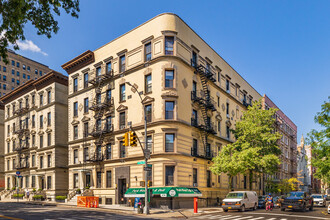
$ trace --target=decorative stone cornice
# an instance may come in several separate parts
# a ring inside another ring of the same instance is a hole
[[[61,66],[69,75],[77,70],[82,68],[94,62],[95,60],[94,53],[91,51],[89,50],[81,54],[75,58],[69,61]]]
[[[124,111],[128,109],[128,107],[121,104],[116,110],[119,112]]]

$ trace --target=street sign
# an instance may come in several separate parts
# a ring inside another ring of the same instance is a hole
[[[150,167],[144,167],[144,171],[152,171],[152,168]]]
[[[140,165],[145,164],[145,161],[138,161],[137,164]]]
[[[16,175],[19,175],[20,173],[20,171],[16,171]]]

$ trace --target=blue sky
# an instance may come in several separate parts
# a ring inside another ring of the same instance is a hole
[[[60,72],[66,73],[60,66],[86,50],[94,50],[162,12],[172,12],[177,14],[212,47],[261,94],[267,94],[277,105],[298,127],[298,143],[302,134],[306,135],[312,128],[318,128],[314,123],[313,118],[316,112],[320,111],[320,107],[330,94],[330,1],[315,1],[295,0],[285,1],[277,0],[271,1],[255,0],[243,1],[185,1],[181,0],[153,1],[120,1],[101,0],[87,1],[81,1],[79,19],[72,18],[64,13],[58,19],[60,28],[59,33],[49,40],[44,36],[38,36],[30,24],[25,26],[26,39],[32,41],[41,51],[34,52],[25,49],[17,52],[43,63]]]

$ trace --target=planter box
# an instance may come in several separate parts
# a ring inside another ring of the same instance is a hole
[[[11,196],[11,199],[16,199],[17,201],[17,198],[20,200],[24,198],[22,197],[15,197]]]
[[[54,200],[59,203],[65,203],[67,201],[65,200],[56,200],[58,199]]]

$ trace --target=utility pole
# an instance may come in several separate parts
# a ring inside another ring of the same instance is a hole
[[[144,128],[145,132],[144,139],[144,147],[143,152],[145,160],[145,166],[144,170],[145,174],[145,201],[144,214],[148,215],[149,213],[148,188],[147,180],[148,176],[148,168],[149,170],[148,164],[148,160],[150,156],[150,153],[148,149],[147,142],[147,121],[146,110],[142,102],[143,102],[143,100],[140,93],[135,86],[130,83],[131,82],[126,82],[126,84],[133,88],[133,93],[137,92],[141,100],[141,103],[144,110]]]

